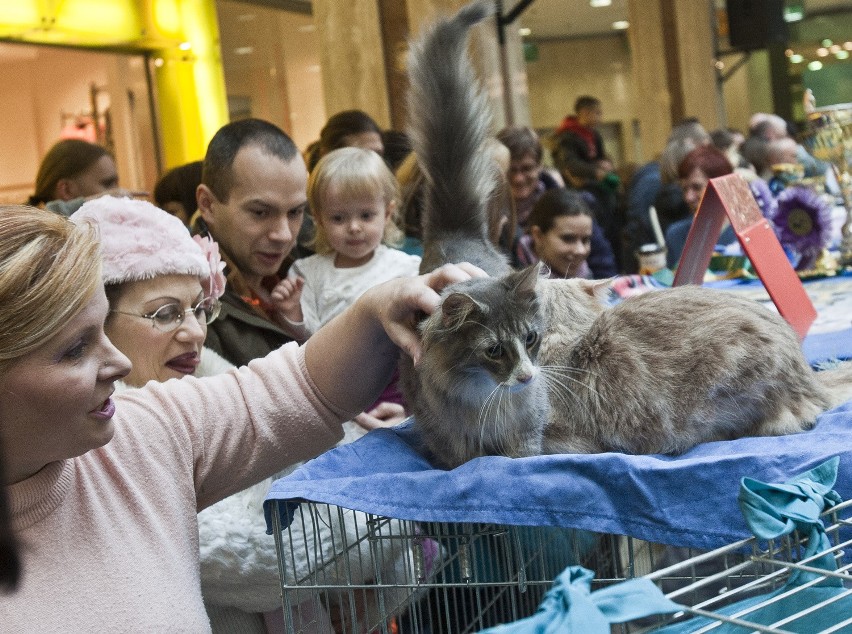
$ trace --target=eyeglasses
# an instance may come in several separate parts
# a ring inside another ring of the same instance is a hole
[[[177,303],[166,304],[151,313],[141,314],[115,310],[109,312],[150,319],[154,328],[163,332],[168,332],[177,329],[183,322],[187,312],[192,312],[199,323],[210,324],[217,318],[221,310],[221,303],[213,297],[205,297],[194,306],[187,310]]]

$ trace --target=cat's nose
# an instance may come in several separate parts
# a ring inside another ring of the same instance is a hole
[[[526,374],[521,374],[517,376],[517,381],[521,384],[526,384],[533,380],[533,375],[530,373],[524,373]]]

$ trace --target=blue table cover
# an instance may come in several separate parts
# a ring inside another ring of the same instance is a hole
[[[417,433],[408,423],[394,429],[377,429],[354,443],[330,450],[272,485],[265,506],[269,528],[272,499],[286,501],[281,507],[283,525],[288,525],[295,506],[305,500],[327,503],[384,516],[421,521],[476,522],[534,526],[555,526],[629,535],[637,538],[681,546],[710,549],[751,536],[737,504],[738,482],[746,476],[769,482],[783,482],[837,455],[840,459],[839,475],[835,490],[845,499],[852,497],[852,402],[822,415],[813,431],[781,437],[754,437],[703,444],[681,456],[606,454],[544,456],[516,459],[501,457],[479,457],[451,471],[434,469],[419,451]]]

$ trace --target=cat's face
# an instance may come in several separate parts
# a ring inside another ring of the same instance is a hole
[[[467,388],[479,388],[489,394],[497,385],[514,391],[522,389],[537,378],[539,371],[536,361],[543,333],[544,324],[535,287],[538,276],[538,267],[531,268],[499,278],[481,278],[455,287],[446,295],[438,312],[430,318],[424,331],[424,357],[431,356],[447,373],[451,372],[455,380],[465,382]]]

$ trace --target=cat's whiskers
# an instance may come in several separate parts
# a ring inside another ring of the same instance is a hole
[[[575,368],[569,366],[549,365],[547,366],[539,366],[542,371],[568,379],[582,386],[600,398],[602,395],[588,383],[573,377],[568,373],[576,371],[585,371],[594,378],[598,375],[592,371]]]
[[[497,408],[499,411],[499,405],[502,396],[500,392],[501,385],[498,384],[489,394],[486,398],[480,410],[479,423],[479,450],[480,454],[484,454],[484,439],[486,426],[489,412],[497,401]],[[499,434],[495,436],[499,437]]]
[[[586,405],[580,400],[575,392],[569,386],[546,374],[542,372],[542,376],[548,388],[549,393],[551,397],[558,397],[567,410],[570,410],[573,402],[579,403],[581,407],[586,408]]]
[[[566,409],[570,409],[571,403],[565,398],[565,394],[571,396],[576,403],[580,405],[588,416],[592,416],[592,413],[584,402],[580,399],[575,391],[568,385],[557,378],[560,374],[582,385],[586,385],[576,379],[567,376],[563,373],[558,373],[555,371],[560,366],[547,366],[542,368],[542,373],[551,394],[559,397],[561,401],[565,404]],[[589,388],[593,393],[598,394],[595,390]]]

